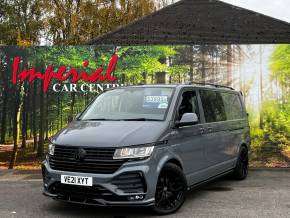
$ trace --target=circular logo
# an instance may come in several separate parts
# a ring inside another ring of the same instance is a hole
[[[83,149],[79,149],[75,152],[74,157],[75,159],[80,161],[84,159],[86,154],[86,151]]]

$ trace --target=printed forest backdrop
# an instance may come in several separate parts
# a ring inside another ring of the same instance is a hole
[[[53,64],[54,70],[63,65],[76,68],[80,72],[84,70],[83,61],[88,60],[90,64],[86,69],[90,73],[101,65],[106,67],[112,54],[115,50],[119,58],[117,67],[114,73],[119,79],[117,83],[131,84],[164,82],[169,83],[175,83],[192,81],[207,82],[230,85],[243,92],[249,114],[251,129],[253,154],[251,160],[251,166],[273,166],[283,167],[290,166],[290,150],[289,146],[290,122],[289,90],[290,80],[290,45],[211,45],[177,46],[109,47],[65,46],[63,45],[77,45],[149,14],[174,1],[170,0],[64,0],[57,1],[38,0],[1,0],[0,6],[0,62],[0,168],[39,168],[39,164],[45,152],[49,137],[69,122],[77,112],[83,110],[90,101],[97,93],[54,92],[51,87],[45,94],[40,81],[29,83],[18,83],[14,86],[11,82],[13,57],[21,56],[20,69],[33,67],[42,72],[46,69],[48,64]],[[53,45],[53,47],[28,47],[26,46]],[[19,45],[20,47],[9,47],[9,45]]]
[[[12,84],[13,61],[15,56],[20,56],[19,71],[32,68],[43,73],[51,63],[56,72],[60,66],[65,66],[69,69],[73,67],[79,72],[85,70],[89,74],[101,66],[106,69],[112,55],[115,51],[118,57],[117,66],[113,74],[119,79],[113,83],[129,84],[142,84],[201,82],[215,83],[231,86],[243,92],[250,120],[253,152],[251,162],[252,166],[271,166],[284,167],[289,166],[290,149],[290,107],[289,103],[290,63],[290,45],[223,45],[163,46],[128,46],[124,47],[104,46],[70,46],[32,47],[26,48],[13,46],[0,47],[0,70],[1,74],[0,87],[0,126],[1,154],[0,159],[1,167],[12,167],[16,164],[16,168],[37,167],[45,152],[49,137],[68,124],[78,112],[82,111],[98,93],[94,92],[70,92],[66,89],[54,91],[52,84],[45,93],[43,89],[43,81],[38,80],[21,82],[18,80],[16,84]],[[53,79],[52,83],[61,83],[60,87],[65,86],[69,81],[60,82]],[[83,64],[85,59],[90,64],[85,68]]]

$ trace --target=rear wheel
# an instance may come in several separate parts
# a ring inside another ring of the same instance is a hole
[[[155,204],[152,209],[157,213],[162,215],[172,213],[176,211],[181,207],[185,200],[185,196],[187,187],[186,179],[181,169],[177,165],[169,163],[164,166],[159,176],[156,189],[155,200]]]
[[[243,148],[242,146],[240,152],[236,166],[234,170],[233,177],[238,180],[242,180],[246,178],[248,174],[248,167],[249,163],[248,156],[248,150],[247,148],[243,146]]]

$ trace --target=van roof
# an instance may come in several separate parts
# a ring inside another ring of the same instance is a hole
[[[191,82],[193,83],[183,84],[152,84],[144,85],[146,84],[135,85],[129,86],[132,87],[170,87],[174,88],[177,87],[181,88],[186,87],[201,87],[222,89],[231,90],[235,91],[235,89],[231,87],[222,85],[215,84],[209,83],[197,83]]]

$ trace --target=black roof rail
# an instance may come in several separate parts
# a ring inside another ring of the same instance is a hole
[[[211,83],[207,83],[197,82],[190,82],[187,84],[191,85],[195,84],[198,85],[209,86],[213,86],[217,88],[225,88],[233,90],[236,90],[233,88],[228,86],[215,84]]]

